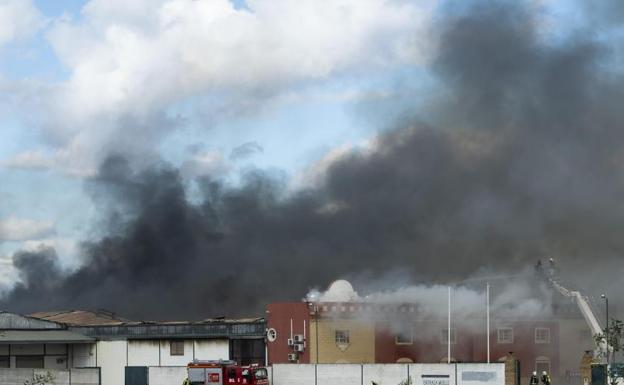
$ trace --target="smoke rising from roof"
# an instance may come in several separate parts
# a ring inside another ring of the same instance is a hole
[[[110,155],[86,188],[105,215],[105,236],[83,243],[84,266],[72,273],[58,269],[53,249],[16,253],[13,260],[24,281],[3,299],[3,309],[25,312],[50,309],[83,308],[108,308],[131,318],[172,318],[259,314],[266,301],[296,300],[311,287],[328,284],[337,277],[363,273],[375,283],[388,269],[398,269],[415,281],[442,282],[461,279],[483,270],[512,271],[531,265],[546,254],[563,262],[573,286],[597,291],[622,289],[619,278],[624,241],[620,231],[624,222],[622,158],[624,77],[611,64],[609,46],[590,35],[577,34],[561,42],[545,41],[536,28],[536,17],[531,8],[514,3],[484,1],[451,13],[437,24],[438,52],[430,67],[439,87],[422,111],[416,106],[405,115],[415,117],[394,122],[394,128],[379,136],[371,150],[348,152],[328,166],[323,184],[287,195],[284,180],[258,170],[247,173],[238,188],[205,178],[197,180],[199,199],[188,200],[189,190],[177,168],[161,162],[139,171],[131,169],[123,156]]]
[[[385,320],[389,327],[400,331],[416,319],[422,322],[433,321],[437,323],[448,318],[449,294],[453,326],[481,333],[486,318],[487,306],[486,281],[478,279],[447,285],[437,284],[423,285],[400,285],[393,288],[377,291],[373,288],[363,287],[367,294],[360,295],[347,280],[335,280],[325,291],[311,290],[303,301],[332,306],[350,304],[363,304],[387,307],[394,310],[383,312],[360,311],[349,314],[350,318],[358,319],[365,323],[381,317]],[[491,277],[494,282],[490,291],[489,310],[492,318],[500,321],[519,320],[527,321],[534,320],[544,320],[556,316],[559,306],[573,303],[564,300],[549,289],[545,278],[535,275],[530,269],[526,269],[519,274],[510,276],[503,280]],[[344,317],[344,313],[330,311],[326,316]],[[414,308],[406,318],[405,311],[397,310],[406,306]]]

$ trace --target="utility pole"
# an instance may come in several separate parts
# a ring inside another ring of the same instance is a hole
[[[486,283],[486,331],[487,339],[486,337],[487,343],[487,362],[489,365],[490,361],[490,287],[489,283],[490,282]]]

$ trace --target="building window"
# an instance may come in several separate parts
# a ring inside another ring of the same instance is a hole
[[[335,333],[335,343],[338,344],[348,344],[350,343],[349,332],[348,330],[336,330]]]
[[[16,368],[44,368],[44,356],[16,356]]]
[[[170,355],[173,356],[183,356],[184,354],[184,341],[170,341]]]
[[[541,356],[536,358],[535,367],[535,371],[537,371],[539,376],[544,371],[550,374],[550,361],[548,357]]]
[[[513,343],[513,329],[511,328],[506,327],[504,328],[498,328],[497,331],[497,342],[503,344],[509,343]]]
[[[442,330],[441,337],[441,343],[443,344],[447,344],[448,342],[448,338],[449,334],[448,333],[448,328],[447,330],[446,328]],[[451,345],[456,343],[456,329],[451,327],[450,332],[450,341]]]
[[[229,355],[230,359],[235,361],[241,365],[260,364],[264,364],[265,360],[265,344],[263,339],[230,339],[230,346]]]
[[[0,356],[0,368],[9,368],[10,366],[10,357],[8,356]]]
[[[411,329],[406,331],[398,333],[396,336],[395,341],[396,345],[409,345],[413,344],[413,333]]]
[[[548,328],[535,328],[535,343],[550,343],[550,329]]]

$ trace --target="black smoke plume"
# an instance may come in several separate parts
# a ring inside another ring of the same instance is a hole
[[[398,121],[365,151],[354,150],[332,163],[318,186],[287,194],[284,181],[258,170],[245,175],[241,187],[231,187],[210,178],[196,181],[199,192],[192,193],[176,168],[164,163],[135,172],[121,156],[110,156],[86,188],[105,215],[104,236],[83,244],[84,266],[70,274],[63,273],[57,266],[53,250],[17,253],[13,259],[23,282],[4,298],[2,308],[20,312],[74,308],[108,308],[131,318],[195,318],[224,315],[261,315],[265,302],[300,299],[310,287],[326,284],[338,277],[362,274],[374,281],[390,270],[398,270],[420,282],[456,281],[484,270],[512,273],[532,265],[538,258],[553,257],[561,262],[569,286],[593,293],[621,291],[624,215],[624,107],[624,79],[607,42],[582,29],[566,37],[547,38],[533,8],[514,2],[472,2],[470,6],[453,10],[436,25],[435,35],[439,38],[437,56],[429,68],[438,85],[425,105],[416,105]]]

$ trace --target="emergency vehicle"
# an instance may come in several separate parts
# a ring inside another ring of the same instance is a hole
[[[269,385],[267,369],[258,365],[240,366],[234,361],[228,360],[215,360],[205,361],[195,360],[187,365],[188,377],[188,384],[195,385],[226,385],[230,384],[237,385]]]

